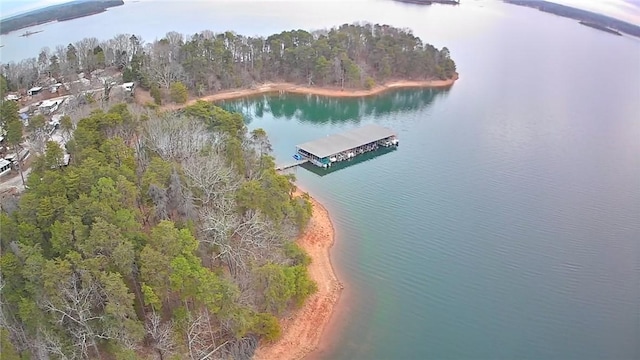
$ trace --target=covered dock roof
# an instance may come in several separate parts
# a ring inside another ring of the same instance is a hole
[[[325,158],[329,156],[380,140],[396,135],[391,129],[374,124],[370,124],[359,128],[353,129],[343,133],[335,134],[323,138],[297,145],[298,149],[303,150],[320,158]]]

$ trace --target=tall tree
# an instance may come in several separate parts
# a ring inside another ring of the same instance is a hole
[[[13,101],[2,101],[0,113],[2,117],[2,122],[6,127],[6,142],[11,146],[17,157],[17,165],[24,186],[25,182],[23,171],[23,160],[21,154],[21,146],[23,138],[23,124],[18,115],[17,103]]]

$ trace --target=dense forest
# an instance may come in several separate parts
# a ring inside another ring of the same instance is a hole
[[[59,5],[56,5],[32,11],[24,14],[16,15],[0,21],[0,33],[4,34],[28,27],[42,24],[53,21],[62,21],[94,14],[102,12],[107,8],[124,4],[123,0],[103,0],[99,1],[93,0],[87,0],[83,1],[75,1]]]
[[[370,88],[376,84],[397,79],[408,80],[447,79],[455,76],[456,67],[446,46],[440,50],[429,44],[424,43],[410,31],[379,24],[347,24],[328,30],[309,32],[302,30],[287,31],[267,37],[245,37],[232,32],[216,33],[205,31],[186,37],[182,34],[171,32],[161,39],[146,44],[139,36],[121,34],[110,40],[101,42],[94,38],[88,38],[66,46],[59,46],[53,51],[44,48],[37,58],[28,59],[18,63],[5,64],[3,71],[11,90],[33,86],[43,74],[71,80],[79,72],[89,72],[102,68],[116,68],[122,72],[124,81],[136,81],[144,88],[165,92],[179,92],[181,86],[198,95],[233,88],[247,87],[266,82],[288,82],[312,86],[334,86],[346,88]]]
[[[298,306],[317,288],[307,275],[308,257],[292,241],[306,225],[312,213],[308,197],[294,197],[293,176],[276,174],[267,136],[261,128],[248,133],[240,114],[231,113],[203,101],[175,113],[160,113],[120,103],[107,110],[96,109],[78,122],[63,121],[62,130],[73,134],[66,147],[73,159],[69,166],[61,166],[62,150],[56,142],[48,142],[45,155],[35,158],[25,191],[18,198],[8,197],[1,201],[0,228],[1,249],[0,258],[0,334],[2,359],[250,359],[259,341],[278,338],[280,330],[277,318]],[[0,110],[6,127],[19,129],[16,102],[4,101]]]

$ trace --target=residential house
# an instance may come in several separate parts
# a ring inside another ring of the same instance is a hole
[[[7,94],[4,99],[7,101],[11,100],[16,101],[20,100],[21,98],[22,97],[18,94]]]
[[[58,89],[62,86],[62,83],[57,83],[53,85],[52,85],[49,90],[52,93],[58,93]]]
[[[11,171],[12,165],[13,164],[9,161],[5,159],[0,159],[0,176],[1,176]]]
[[[54,99],[51,99],[43,101],[39,106],[39,109],[43,115],[44,113],[45,115],[54,113],[63,102],[65,98],[58,98]]]
[[[135,83],[133,82],[126,82],[128,83],[124,83],[121,85],[126,92],[133,92],[133,91],[135,87]]]
[[[34,96],[40,93],[43,89],[43,87],[33,87],[27,91],[27,95],[32,96]]]

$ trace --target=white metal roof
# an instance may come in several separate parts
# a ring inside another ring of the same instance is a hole
[[[0,168],[5,166],[11,164],[11,162],[5,159],[0,159]]]
[[[297,145],[297,147],[320,158],[324,158],[354,148],[386,138],[396,135],[391,129],[374,124],[370,124],[359,128],[353,129],[343,133],[335,134],[323,138]]]

